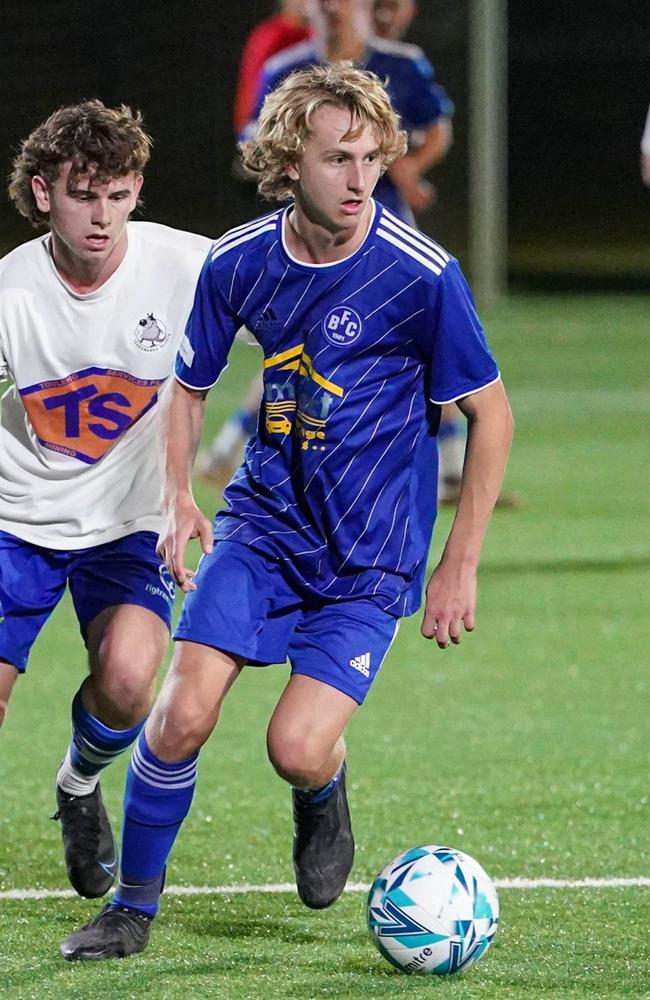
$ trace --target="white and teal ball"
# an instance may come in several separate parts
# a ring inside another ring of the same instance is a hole
[[[397,856],[375,878],[368,897],[368,925],[372,939],[383,957],[403,972],[443,975],[467,970],[485,954],[497,931],[499,915],[498,897],[493,883],[478,862],[464,852],[448,847],[431,845],[412,849]]]

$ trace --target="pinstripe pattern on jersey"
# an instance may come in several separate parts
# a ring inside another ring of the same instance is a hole
[[[264,276],[264,269],[262,266],[257,279],[251,288],[238,310],[239,313],[242,313],[247,303],[258,287]],[[277,245],[277,240],[270,246],[266,256],[267,260]],[[275,232],[275,225],[270,229]]]
[[[330,381],[322,376],[315,370],[312,362],[308,355],[303,353],[299,368],[299,374],[309,377],[318,385],[339,397],[343,397],[344,393],[343,388]]]
[[[474,313],[462,319],[472,302],[458,285],[458,268],[444,249],[377,205],[365,243],[348,259],[313,268],[290,257],[283,238],[287,209],[226,233],[213,252],[204,294],[199,286],[196,337],[189,322],[188,336],[197,356],[192,366],[176,369],[181,380],[209,383],[225,360],[228,329],[244,322],[264,349],[264,407],[258,433],[248,444],[244,461],[225,493],[228,508],[215,519],[216,538],[239,541],[283,562],[289,576],[325,601],[367,596],[397,616],[415,610],[420,599],[427,543],[435,513],[436,421],[428,396],[434,365],[442,365],[451,385],[483,384],[493,362],[474,332],[478,326]],[[352,340],[332,343],[326,337],[325,320],[337,310],[353,309],[362,327]],[[231,313],[219,318],[211,353],[202,349],[210,332],[200,328],[201,317],[211,318],[224,300],[210,301],[210,308],[201,309],[201,294],[211,296],[216,283],[229,292]],[[459,336],[465,337],[455,373],[454,339],[440,340],[438,294],[445,282],[444,317],[458,315]]]

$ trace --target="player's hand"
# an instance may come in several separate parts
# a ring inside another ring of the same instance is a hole
[[[170,505],[166,511],[163,526],[158,540],[157,551],[178,586],[186,593],[195,590],[194,571],[185,565],[185,551],[188,541],[193,538],[199,538],[205,555],[213,550],[212,525],[196,505],[191,496],[183,496]]]
[[[461,642],[463,626],[468,633],[475,628],[476,589],[476,573],[474,569],[463,565],[446,564],[444,559],[433,572],[426,589],[426,598],[425,611],[421,627],[421,634],[428,639],[435,639],[439,648],[446,649],[450,643],[457,644]]]
[[[405,197],[410,208],[416,215],[423,212],[434,204],[436,199],[436,190],[433,184],[422,178],[418,178],[404,193]]]
[[[414,159],[407,154],[392,165],[389,171],[389,176],[395,184],[411,209],[416,214],[424,211],[434,203],[436,198],[436,191],[435,186],[421,176],[419,168]]]

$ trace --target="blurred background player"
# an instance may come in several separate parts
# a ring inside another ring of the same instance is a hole
[[[455,404],[442,407],[439,437],[439,474],[438,493],[439,503],[452,504],[457,501],[460,488],[464,450],[464,429],[456,411]],[[381,38],[401,40],[408,30],[417,13],[416,0],[373,0],[373,19],[375,34]],[[431,183],[421,179],[424,201],[427,195],[427,186]],[[430,185],[428,193],[433,201],[435,197],[435,189]]]
[[[391,39],[401,39],[406,33],[417,12],[415,0],[374,0],[373,7],[373,23],[376,36]]]
[[[426,210],[433,198],[433,191],[423,176],[446,156],[452,141],[451,117],[453,106],[446,92],[436,81],[433,67],[420,48],[392,39],[380,38],[374,33],[373,0],[306,0],[306,10],[313,29],[313,39],[283,51],[268,61],[263,70],[256,114],[265,95],[293,70],[328,61],[349,60],[387,80],[387,88],[393,104],[409,137],[409,149],[406,155],[394,164],[378,185],[376,196],[384,205],[409,224],[413,223],[412,213]]]
[[[88,655],[89,672],[72,702],[72,740],[57,774],[56,795],[68,876],[79,895],[97,898],[111,887],[117,868],[116,847],[99,788],[99,773],[134,742],[150,709],[153,681],[168,644],[174,584],[156,552],[161,492],[157,450],[159,395],[170,374],[193,298],[196,280],[211,244],[206,238],[147,222],[131,223],[152,145],[139,116],[125,106],[110,109],[97,100],[58,109],[26,138],[14,162],[9,192],[20,214],[49,233],[16,248],[0,261],[0,376],[14,380],[3,396],[0,434],[0,705],[4,710],[17,677],[25,671],[32,645],[68,586]]]
[[[240,61],[233,112],[234,133],[238,138],[254,114],[264,65],[272,56],[309,38],[311,34],[311,27],[307,18],[304,0],[281,0],[277,13],[258,24],[247,37]],[[229,416],[207,449],[201,452],[197,460],[197,474],[223,491],[240,459],[244,444],[255,431],[262,389],[262,380],[260,375],[252,380],[241,406]],[[242,171],[241,158],[236,156],[233,166],[233,174],[239,179],[249,181],[249,177]]]
[[[233,112],[234,135],[239,136],[253,115],[257,98],[261,71],[266,61],[280,51],[306,40],[311,34],[305,11],[304,0],[283,0],[278,5],[279,9],[276,14],[262,21],[250,32],[245,43],[240,62]]]
[[[436,81],[433,67],[420,48],[397,40],[410,24],[415,14],[415,7],[411,0],[307,0],[305,5],[314,38],[282,51],[267,61],[262,70],[254,118],[247,129],[252,132],[262,99],[287,75],[294,70],[327,61],[349,60],[387,80],[387,88],[393,104],[409,137],[409,150],[378,182],[375,197],[406,223],[415,224],[414,213],[424,212],[433,202],[436,192],[424,176],[446,156],[452,141],[451,117],[453,105],[445,91]],[[255,429],[259,407],[259,379],[250,386],[245,404],[228,419],[206,450],[199,455],[197,472],[223,489],[240,457],[243,445]],[[460,488],[464,447],[464,437],[455,406],[444,408],[441,420],[439,498],[441,502],[456,502]]]

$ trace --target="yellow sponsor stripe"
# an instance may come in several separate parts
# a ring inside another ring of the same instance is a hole
[[[301,355],[304,345],[305,344],[299,344],[277,355],[272,356],[264,361],[264,368],[269,368],[274,367],[286,361]]]
[[[298,410],[297,416],[299,421],[306,424],[308,423],[318,427],[325,427],[328,421],[318,419],[310,416],[306,414],[302,411]]]
[[[297,405],[295,401],[292,402],[288,401],[284,403],[273,403],[265,402],[265,410],[272,413],[291,412],[295,410]]]
[[[343,388],[326,379],[315,371],[311,360],[307,355],[303,355],[300,365],[300,374],[304,374],[310,377],[320,386],[326,389],[333,394],[342,398],[344,394]]]

